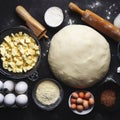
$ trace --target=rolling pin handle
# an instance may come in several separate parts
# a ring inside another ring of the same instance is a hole
[[[80,9],[77,5],[72,2],[69,3],[69,8],[74,11],[82,15],[84,14],[84,10]]]

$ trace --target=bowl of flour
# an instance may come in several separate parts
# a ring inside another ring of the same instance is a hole
[[[63,90],[60,84],[55,80],[48,78],[47,78],[40,80],[35,86],[34,90],[33,88],[32,96],[35,103],[38,107],[44,110],[50,111],[51,110],[55,109],[61,102],[63,98]]]

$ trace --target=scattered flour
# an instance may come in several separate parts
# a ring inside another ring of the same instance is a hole
[[[75,19],[70,16],[67,10],[64,11],[65,15],[65,20],[66,20],[68,25],[71,25],[75,23]]]
[[[98,1],[95,1],[95,2],[87,6],[90,8],[94,9],[103,5]]]
[[[116,4],[114,3],[108,7],[109,8],[105,10],[106,14],[107,14],[106,19],[109,20],[110,20],[112,14],[116,13],[113,11],[115,11]],[[114,13],[113,13],[113,12],[114,12]]]

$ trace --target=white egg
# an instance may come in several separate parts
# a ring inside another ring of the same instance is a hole
[[[19,95],[16,97],[16,103],[21,106],[23,106],[27,104],[28,103],[28,99],[27,95],[23,94]]]
[[[3,103],[4,97],[4,96],[1,92],[0,94],[0,104]]]
[[[114,21],[114,25],[119,28],[120,28],[120,14],[119,14],[115,17]]]
[[[11,93],[7,94],[4,98],[4,101],[5,105],[10,106],[14,105],[16,97],[13,93]]]
[[[0,90],[3,89],[3,83],[4,82],[0,81]]]
[[[20,82],[18,82],[15,87],[15,92],[18,94],[22,94],[26,92],[28,88],[28,86],[26,82],[22,81]]]
[[[4,82],[3,88],[4,90],[8,90],[10,92],[14,90],[14,82],[12,81],[8,80]]]

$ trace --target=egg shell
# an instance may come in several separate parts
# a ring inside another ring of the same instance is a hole
[[[72,110],[76,109],[77,105],[76,107],[76,103],[75,105],[74,103],[70,105],[70,107]]]
[[[15,87],[15,92],[18,94],[25,94],[23,93],[27,92],[28,88],[28,86],[26,82],[22,81],[20,82],[18,82]]]
[[[85,109],[89,109],[89,104],[87,100],[83,100],[83,106]]]
[[[72,94],[72,98],[78,98],[78,96],[77,92],[73,92]]]
[[[14,90],[14,82],[9,80],[8,80],[4,82],[3,87],[4,90],[11,92]]]
[[[89,105],[94,105],[94,102],[95,104],[94,98],[90,98],[89,101]]]
[[[77,99],[73,98],[70,99],[71,103],[76,103],[77,101]]]
[[[76,109],[80,112],[82,112],[84,108],[83,107],[82,105],[77,105],[77,108]]]
[[[91,97],[91,93],[90,92],[86,92],[85,95],[86,96],[83,98],[88,99]]]
[[[82,98],[77,98],[77,104],[82,104],[83,102]]]
[[[79,97],[83,99],[85,95],[84,92],[80,92],[78,93]]]
[[[0,90],[4,89],[3,88],[3,83],[4,82],[0,81]]]
[[[4,100],[4,96],[1,92],[0,94],[0,104],[2,104]]]
[[[19,95],[16,97],[16,103],[21,106],[23,106],[27,104],[28,103],[28,99],[27,95],[23,94]]]
[[[5,105],[10,106],[14,105],[16,96],[12,93],[7,94],[4,98],[4,101]]]

